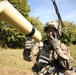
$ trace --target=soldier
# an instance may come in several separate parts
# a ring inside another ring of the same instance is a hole
[[[60,40],[57,39],[58,23],[55,21],[50,21],[52,22],[47,22],[45,26],[44,27],[44,31],[46,35],[46,37],[47,39],[43,41],[36,43],[32,40],[34,39],[26,40],[25,44],[25,48],[23,54],[24,59],[29,61],[33,61],[34,59],[35,63],[32,69],[36,74],[37,75],[67,75],[67,73],[70,75],[72,75],[70,74],[74,72],[69,72],[72,68],[73,63],[73,59],[70,54],[70,52],[65,44],[61,43]],[[48,61],[47,61],[43,59],[41,59],[41,55],[42,55],[50,59],[51,60],[56,61],[52,63],[55,63],[55,67],[54,68],[54,65],[53,64],[49,64]],[[54,69],[56,66],[57,69]]]

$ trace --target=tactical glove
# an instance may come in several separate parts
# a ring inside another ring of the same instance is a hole
[[[34,44],[34,40],[30,38],[31,39],[27,38],[26,38],[24,51],[23,52],[23,59],[29,61],[31,61],[31,57],[30,57],[32,49]]]
[[[57,39],[52,39],[50,42],[55,50],[58,50],[60,47],[60,41]]]
[[[25,49],[31,49],[32,48],[34,44],[34,40],[32,39],[27,39],[25,42]]]

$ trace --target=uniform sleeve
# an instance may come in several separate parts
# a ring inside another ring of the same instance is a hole
[[[35,60],[37,56],[38,50],[39,52],[38,43],[35,43],[32,48],[33,49],[24,49],[23,54],[23,56],[24,60],[29,61],[35,61]]]
[[[57,56],[58,54],[58,59],[62,66],[67,69],[71,69],[74,61],[73,60],[72,55],[71,57],[70,51],[66,45],[62,43],[60,43],[60,46],[58,50],[56,50]]]
[[[36,43],[32,49],[31,54],[32,61],[36,61],[37,55],[38,57],[39,49],[39,43]]]

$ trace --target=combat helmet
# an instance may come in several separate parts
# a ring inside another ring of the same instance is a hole
[[[58,30],[58,22],[56,21],[50,21],[49,23],[48,21],[44,27],[44,32],[46,32],[48,28],[52,28],[56,30]]]

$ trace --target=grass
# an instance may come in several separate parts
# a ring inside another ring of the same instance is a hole
[[[29,74],[33,75],[31,70],[33,63],[34,62],[29,62],[24,60],[22,54],[23,56],[23,49],[6,49],[0,48],[0,75],[31,75]],[[70,45],[69,47],[71,51],[72,57],[73,55],[74,60],[75,64],[74,62],[74,67],[76,67],[76,45]]]
[[[19,49],[14,50],[16,49],[11,50],[13,49],[7,49],[7,50],[0,48],[0,64],[7,67],[11,67],[11,70],[13,68],[17,68],[18,70],[22,70],[22,73],[26,73],[24,74],[29,75],[30,74],[26,74],[31,72],[31,68],[33,64],[34,63],[30,62],[24,61],[22,56],[23,50]],[[19,74],[22,75],[23,75],[23,74]],[[0,69],[1,69],[1,68],[0,67]],[[5,72],[5,71],[4,70],[4,72]],[[1,75],[1,74],[0,73],[0,75]],[[5,73],[5,75],[6,75],[6,74]],[[10,75],[11,75],[11,74],[10,73]],[[14,75],[15,75],[15,74],[14,73]]]

